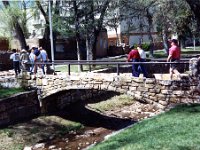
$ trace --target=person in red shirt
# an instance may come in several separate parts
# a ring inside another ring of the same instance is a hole
[[[169,54],[167,60],[167,62],[179,62],[180,58],[180,51],[181,51],[179,47],[178,46],[178,41],[175,39],[174,38],[171,42],[171,48],[169,50]],[[176,64],[172,64],[171,63],[169,72],[170,74],[170,79],[172,79],[174,73],[178,78],[180,78],[180,74],[178,70],[177,71],[177,66]]]
[[[128,59],[129,63],[130,61],[135,62],[139,62],[140,60],[140,56],[138,50],[133,48],[129,53],[128,55]],[[138,66],[138,64],[132,64],[132,75],[135,77],[139,77]]]

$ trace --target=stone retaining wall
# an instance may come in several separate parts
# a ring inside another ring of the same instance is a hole
[[[28,119],[29,119],[40,114],[40,110],[39,103],[37,95],[38,94],[34,91],[28,91],[30,92],[25,92],[18,94],[12,96],[7,98],[1,99],[0,100],[0,126],[6,126],[23,120]]]

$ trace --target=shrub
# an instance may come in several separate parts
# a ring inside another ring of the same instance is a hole
[[[144,51],[149,51],[150,49],[150,43],[142,43],[141,46]],[[136,48],[138,48],[136,47],[140,44],[135,44],[131,47],[134,48],[132,47]]]

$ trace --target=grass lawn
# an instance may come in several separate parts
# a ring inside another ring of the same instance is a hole
[[[200,54],[200,47],[197,47],[195,51],[194,52],[193,48],[181,49],[181,56],[183,57],[189,55],[191,55]],[[167,58],[168,55],[165,53],[165,50],[158,50],[154,51],[154,57],[157,58]]]
[[[119,96],[115,96],[110,99],[108,99],[108,100],[93,104],[88,104],[88,108],[89,107],[97,111],[102,112],[107,111],[118,108],[128,105],[130,105],[134,103],[134,101],[132,97],[127,95],[117,95]]]
[[[26,91],[22,88],[0,88],[0,98],[3,98],[8,97],[12,95],[18,93]]]
[[[116,67],[116,65],[97,65],[93,68],[90,69],[93,71],[95,70],[107,68]],[[68,68],[67,65],[58,66],[60,65],[56,66],[55,65],[55,70],[59,72],[68,72]],[[79,72],[78,69],[78,65],[71,65],[70,67],[70,71],[73,72]],[[83,65],[83,71],[89,71],[89,66],[87,65]]]
[[[178,106],[170,111],[153,118],[142,121],[105,141],[101,143],[96,145],[95,147],[91,148],[91,150],[117,150],[115,149],[124,150],[199,150],[200,148],[200,105],[194,104],[190,106],[184,105]]]

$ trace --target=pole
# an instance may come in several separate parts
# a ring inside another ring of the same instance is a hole
[[[49,16],[50,30],[50,36],[51,50],[51,56],[53,69],[55,72],[54,59],[54,53],[53,40],[52,26],[52,21],[51,8],[51,0],[47,1],[49,2]]]

